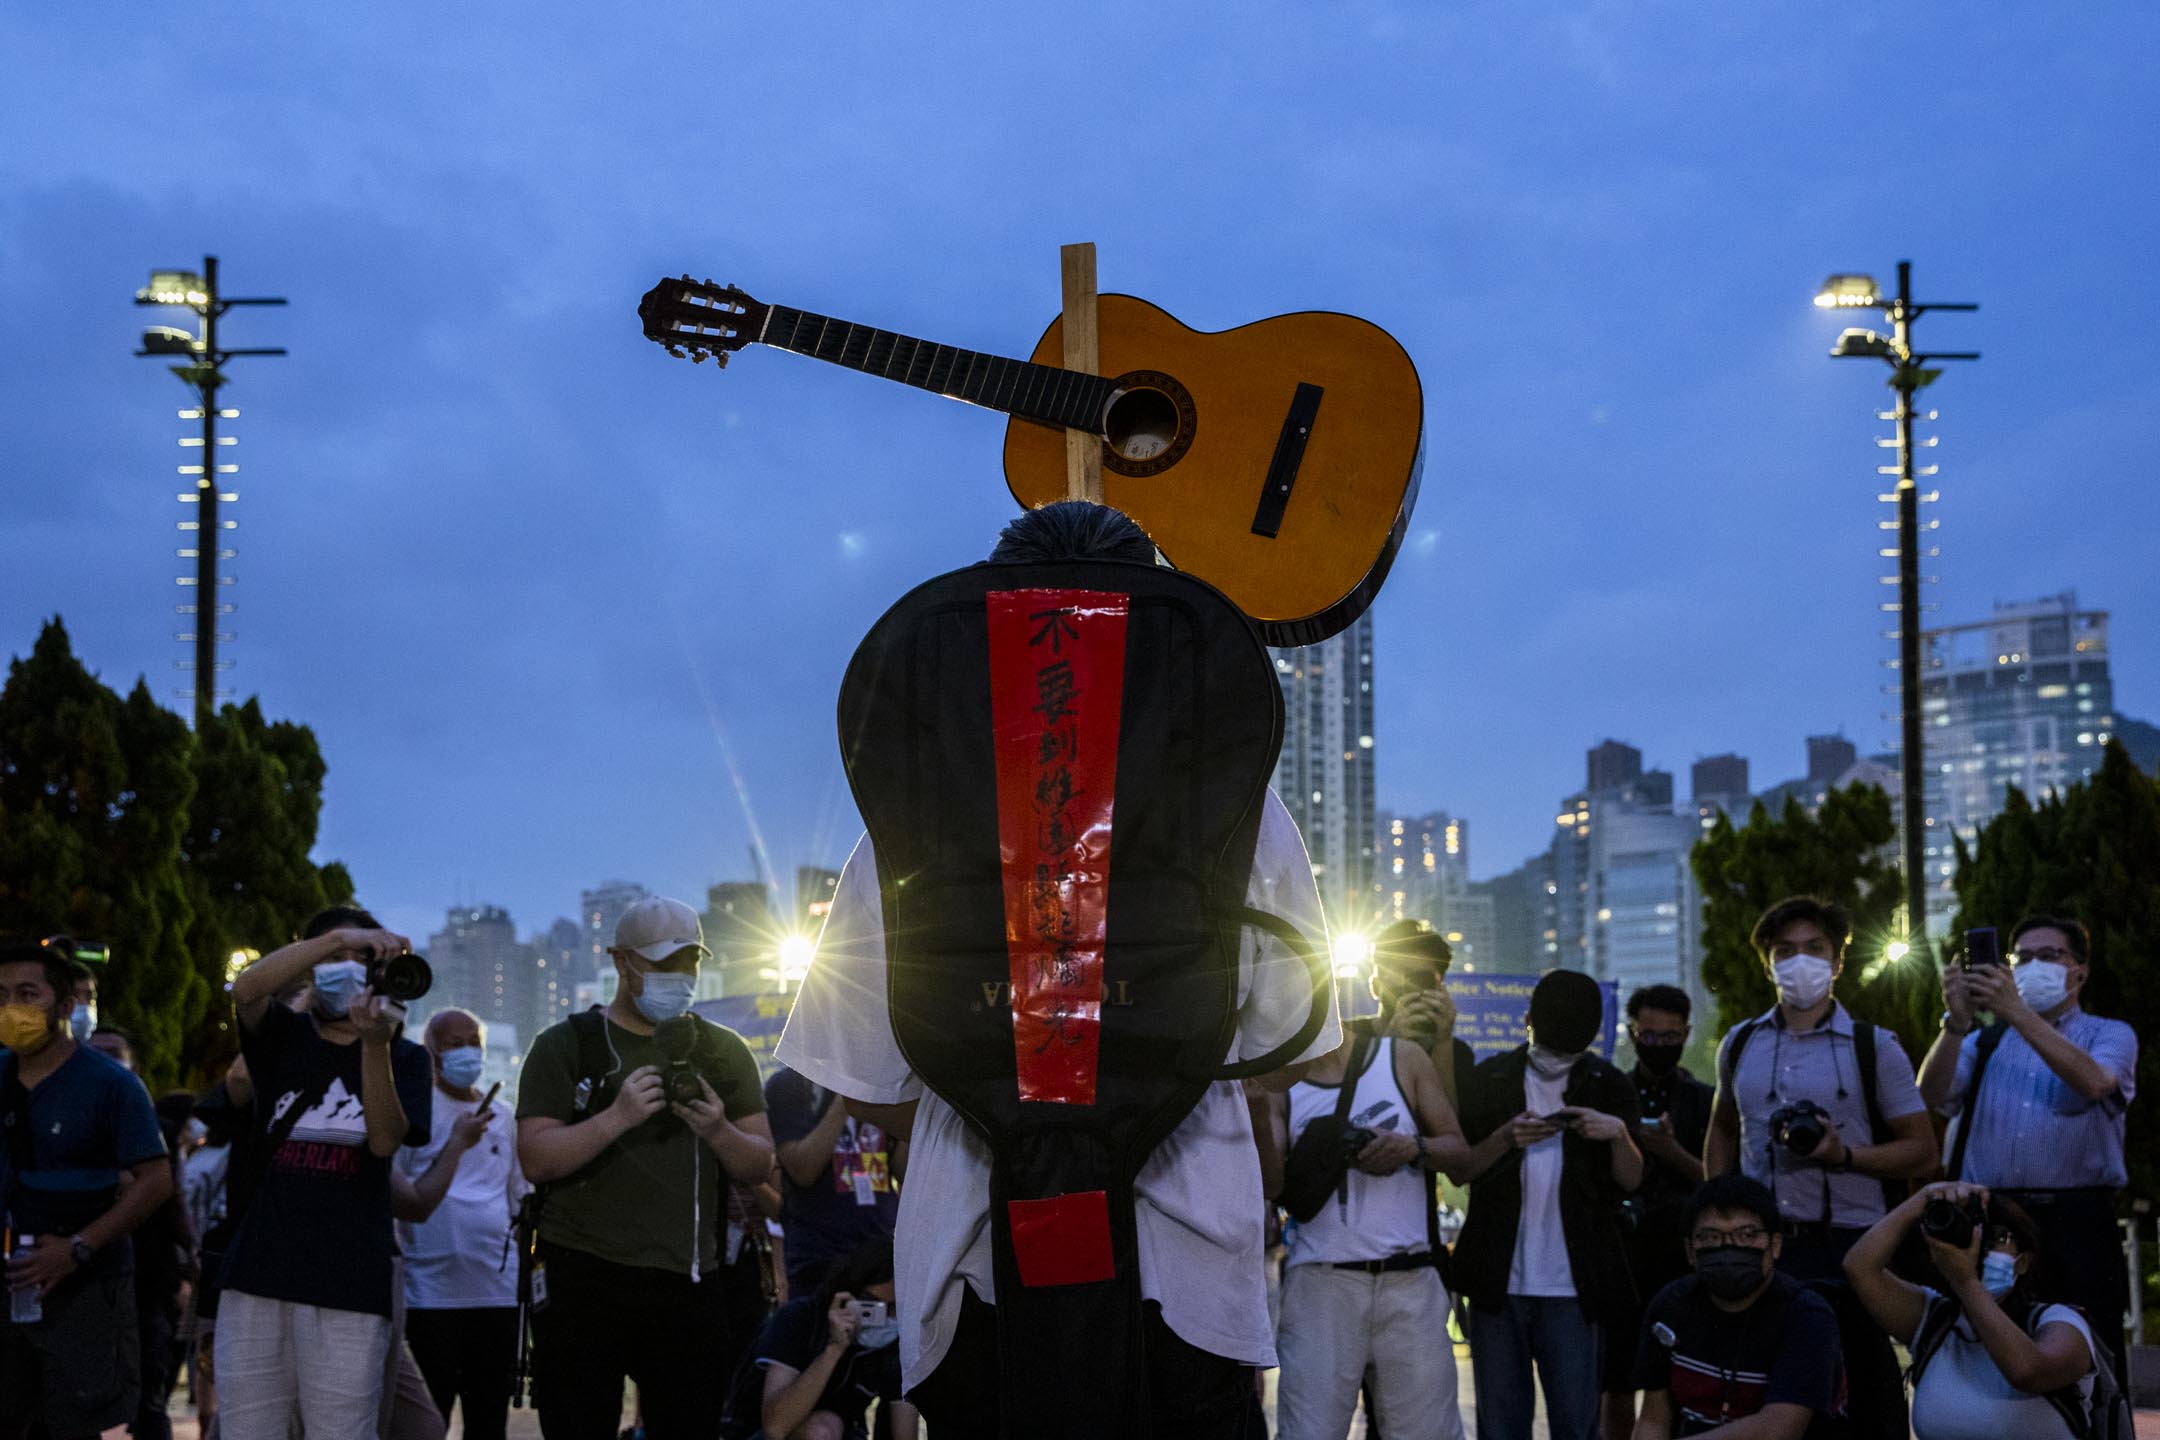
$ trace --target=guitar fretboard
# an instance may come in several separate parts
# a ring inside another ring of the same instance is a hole
[[[1044,424],[1101,433],[1105,408],[1116,386],[1107,378],[952,347],[775,304],[760,340],[766,344]]]

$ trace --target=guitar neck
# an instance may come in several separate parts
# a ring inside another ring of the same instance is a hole
[[[1044,425],[1102,433],[1104,412],[1117,385],[1108,378],[956,348],[789,307],[773,305],[763,331],[754,338],[764,344],[999,411]]]

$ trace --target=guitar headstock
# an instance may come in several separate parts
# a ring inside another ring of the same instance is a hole
[[[644,295],[638,308],[645,336],[674,354],[700,363],[710,355],[724,368],[729,354],[755,341],[762,332],[770,308],[733,286],[718,286],[708,279],[699,283],[686,275],[661,281]]]

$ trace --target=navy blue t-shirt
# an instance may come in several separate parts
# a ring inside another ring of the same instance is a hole
[[[761,1434],[763,1397],[767,1368],[777,1363],[799,1373],[811,1367],[829,1341],[829,1323],[815,1293],[792,1300],[775,1311],[761,1331],[733,1384],[723,1423],[723,1436],[730,1440]],[[897,1341],[869,1350],[854,1345],[835,1367],[814,1408],[836,1413],[849,1437],[863,1433],[866,1409],[873,1397],[893,1401],[902,1397]]]
[[[106,1056],[81,1045],[26,1096],[17,1075],[18,1056],[0,1048],[0,1132],[7,1136],[0,1148],[0,1201],[17,1236],[74,1235],[111,1207],[117,1196],[121,1171],[167,1154],[150,1096],[136,1075]],[[13,1160],[22,1143],[12,1132],[26,1117],[29,1130],[27,1167],[18,1171]],[[105,1264],[120,1263],[128,1247],[115,1244],[100,1259]]]
[[[363,1042],[340,1044],[323,1039],[310,1018],[273,1003],[254,1030],[242,1030],[242,1047],[255,1093],[255,1122],[266,1137],[293,1105],[305,1106],[286,1138],[267,1154],[254,1198],[233,1240],[222,1281],[224,1289],[266,1298],[384,1316],[390,1315],[393,1243],[390,1203],[390,1160],[369,1150],[362,1098]],[[425,1144],[430,1134],[432,1076],[428,1053],[418,1045],[400,1038],[392,1043],[392,1078],[409,1126],[403,1144]]]
[[[850,1119],[843,1126],[825,1170],[808,1186],[798,1186],[782,1166],[782,1214],[787,1274],[791,1291],[800,1294],[816,1287],[826,1267],[872,1239],[894,1233],[899,1199],[892,1183],[888,1138],[879,1127]],[[801,1139],[815,1129],[827,1106],[843,1102],[793,1070],[780,1069],[765,1084],[768,1123],[776,1146]]]

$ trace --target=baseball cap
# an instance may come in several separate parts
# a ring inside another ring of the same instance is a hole
[[[682,901],[652,895],[638,901],[625,910],[615,929],[613,949],[628,950],[651,962],[661,962],[683,949],[693,947],[709,957],[710,951],[703,943],[699,915]]]

